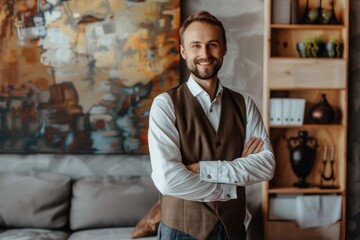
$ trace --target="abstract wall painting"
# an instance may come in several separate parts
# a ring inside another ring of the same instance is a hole
[[[179,0],[18,0],[0,0],[0,153],[133,154],[148,154],[147,142],[148,114],[153,99],[156,95],[177,85],[179,81],[179,44],[180,6]]]

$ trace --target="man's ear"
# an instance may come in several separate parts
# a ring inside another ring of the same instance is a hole
[[[182,44],[180,44],[180,53],[183,59],[186,60],[186,55],[185,50]]]

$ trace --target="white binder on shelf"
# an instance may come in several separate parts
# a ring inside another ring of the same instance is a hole
[[[282,125],[283,123],[283,99],[281,98],[271,98],[270,101],[270,124],[271,126]]]
[[[303,125],[304,118],[305,102],[306,102],[305,99],[299,99],[294,98],[290,99],[290,124],[288,125],[294,125],[299,126]]]
[[[291,123],[293,122],[293,118],[291,114],[291,99],[285,98],[283,98],[283,111],[282,109],[283,115],[283,125],[292,125]]]

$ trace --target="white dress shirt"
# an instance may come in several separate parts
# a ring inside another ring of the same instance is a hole
[[[200,175],[190,171],[183,165],[180,149],[179,133],[175,125],[175,116],[173,103],[169,94],[165,92],[157,96],[154,100],[150,110],[148,138],[152,172],[151,176],[156,186],[162,194],[193,201],[222,201],[237,198],[236,189],[237,186],[244,186],[271,179],[274,173],[275,161],[271,145],[269,140],[259,111],[255,104],[250,97],[243,94],[245,101],[247,118],[245,143],[247,143],[252,136],[262,138],[264,142],[264,150],[256,154],[251,154],[246,157],[242,157],[229,161],[222,159],[213,159],[216,161],[200,161]],[[223,87],[220,82],[215,99],[211,102],[210,97],[191,76],[186,83],[192,94],[198,100],[216,132],[219,125],[221,110],[221,100]]]

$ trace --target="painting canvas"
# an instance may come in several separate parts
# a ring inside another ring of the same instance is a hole
[[[156,95],[177,85],[179,81],[179,37],[180,13],[179,0],[12,0],[0,0],[0,153],[70,153],[103,154],[148,154],[147,135],[149,110],[153,99]]]

